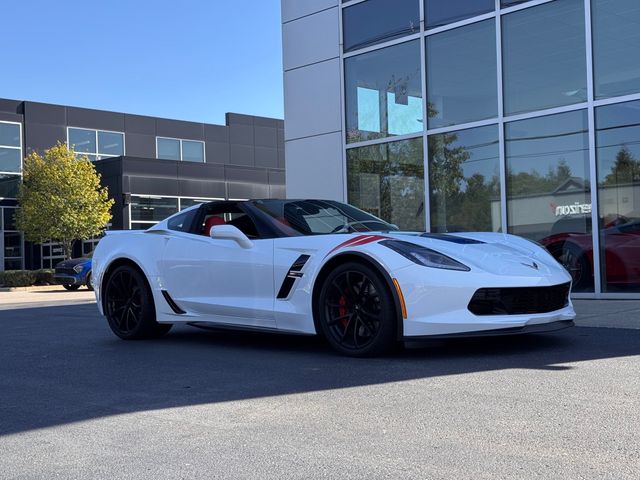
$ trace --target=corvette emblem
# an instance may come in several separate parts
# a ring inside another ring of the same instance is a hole
[[[533,269],[538,270],[539,268],[538,264],[536,262],[532,262],[532,264],[522,263],[521,264],[525,266],[529,267]]]

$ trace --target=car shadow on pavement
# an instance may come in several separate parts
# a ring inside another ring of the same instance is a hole
[[[70,306],[0,311],[0,435],[126,413],[184,406],[353,387],[468,373],[512,369],[545,369],[561,373],[582,361],[640,355],[640,330],[597,328],[574,328],[551,334],[520,336],[429,341],[382,358],[356,359],[339,356],[316,337],[201,330],[185,326],[176,327],[164,338],[151,341],[121,341],[111,333],[104,319],[98,316],[95,305],[68,305]]]

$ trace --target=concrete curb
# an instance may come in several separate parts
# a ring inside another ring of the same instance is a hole
[[[43,285],[24,287],[0,287],[0,292],[19,292],[42,291],[46,291],[62,289],[62,285],[58,284],[54,285]]]

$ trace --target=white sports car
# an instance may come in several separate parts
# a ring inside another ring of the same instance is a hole
[[[541,247],[520,237],[496,233],[439,234],[406,232],[350,205],[326,200],[272,200],[218,201],[195,206],[176,214],[145,231],[109,232],[96,248],[93,258],[93,280],[98,306],[115,334],[124,339],[150,338],[166,334],[174,323],[315,335],[322,335],[334,349],[346,355],[361,356],[381,354],[399,341],[435,337],[551,331],[572,325],[575,313],[570,300],[571,275]]]

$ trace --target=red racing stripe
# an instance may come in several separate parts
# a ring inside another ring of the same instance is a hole
[[[388,237],[377,235],[361,235],[346,241],[333,248],[330,252],[328,252],[327,256],[336,251],[340,249],[345,247],[352,246],[352,247],[366,245],[366,244],[385,239]]]

